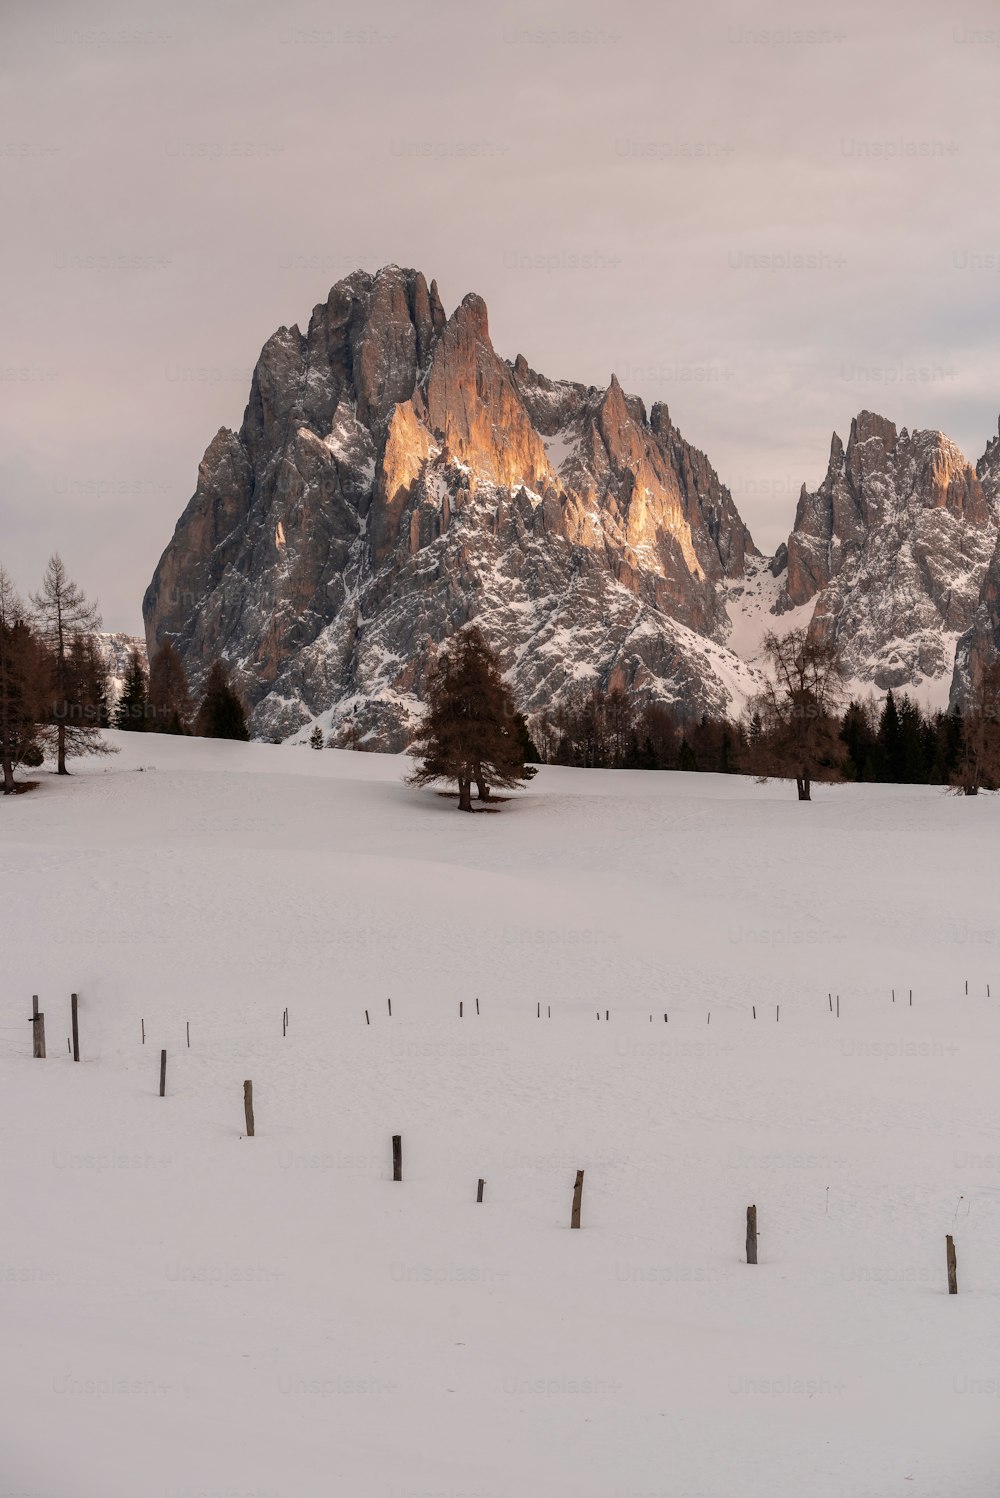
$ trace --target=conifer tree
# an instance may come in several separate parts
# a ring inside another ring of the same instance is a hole
[[[0,764],[2,771],[4,796],[15,792],[14,769],[32,757],[39,714],[42,709],[47,662],[28,624],[26,611],[5,570],[0,567]]]
[[[54,553],[48,564],[39,593],[32,595],[35,625],[51,661],[50,686],[45,712],[45,735],[55,742],[58,774],[67,775],[66,760],[69,755],[108,752],[99,732],[106,709],[104,674],[94,636],[101,623],[97,607],[89,602],[80,588],[71,580],[59,555]]]
[[[227,665],[220,659],[216,659],[209,669],[204,697],[198,711],[194,731],[196,736],[244,741],[248,741],[250,737],[244,704],[239,696],[230,686]]]
[[[113,722],[115,728],[125,731],[145,731],[147,727],[148,698],[147,691],[147,678],[141,655],[137,649],[133,649],[129,655],[122,690],[115,708]]]
[[[172,641],[168,639],[162,642],[155,652],[150,663],[148,693],[150,724],[154,731],[169,734],[183,734],[189,732],[193,711],[186,674],[180,655]]]
[[[429,673],[426,693],[427,711],[420,736],[408,751],[422,762],[409,778],[410,784],[421,785],[440,780],[455,780],[459,787],[459,810],[472,812],[471,788],[474,781],[481,799],[489,799],[491,787],[517,787],[534,776],[536,767],[525,763],[525,748],[511,692],[502,679],[498,661],[478,628],[467,628],[439,654]]]

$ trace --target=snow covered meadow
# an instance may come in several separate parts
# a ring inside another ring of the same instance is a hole
[[[496,816],[457,817],[452,800],[402,785],[402,758],[115,734],[120,753],[0,806],[3,980],[0,1013],[0,1493],[5,1498],[905,1498],[992,1498],[1000,1484],[1000,929],[996,874],[1000,800],[956,798],[930,787],[816,787],[807,806],[786,786],[710,776],[545,769]],[[31,1060],[31,995],[46,1014],[47,1060]],[[760,1263],[744,1263],[745,1213],[758,1206]],[[80,1065],[67,1054],[71,990],[80,994]],[[960,1294],[946,1294],[945,1234],[956,1237]],[[585,1169],[582,1232],[568,1228],[576,1169]],[[253,1079],[257,1136],[244,1139],[243,1080]],[[402,1134],[404,1181],[392,1182],[391,1135]],[[168,1050],[166,1097],[158,1097],[159,1049]]]

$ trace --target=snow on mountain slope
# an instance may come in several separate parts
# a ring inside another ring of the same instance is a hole
[[[954,666],[956,641],[974,622],[987,569],[997,541],[1000,494],[986,460],[975,470],[952,441],[936,430],[908,432],[882,417],[863,410],[853,421],[846,449],[834,433],[826,478],[814,494],[803,489],[787,548],[785,606],[812,606],[812,630],[837,640],[849,676],[868,689],[904,688],[934,707],[946,706]]]
[[[996,1350],[1000,1333],[997,842],[1000,802],[918,787],[820,786],[804,808],[786,786],[722,777],[543,769],[497,816],[456,817],[452,800],[403,786],[401,758],[120,734],[120,754],[3,805],[4,976],[0,1034],[3,1356],[0,1360],[0,1449],[6,1489],[43,1498],[231,1494],[292,1498],[432,1493],[581,1498],[657,1493],[725,1498],[994,1498],[997,1471]],[[39,993],[50,1059],[30,1060],[29,999]],[[80,993],[81,1065],[66,1056],[70,990]],[[759,1208],[760,1264],[743,1263],[745,1207]],[[944,1234],[956,1238],[961,1294],[945,1295]],[[586,1168],[582,1232],[567,1230],[576,1168]],[[242,1087],[253,1079],[257,1137],[243,1139]],[[391,1134],[403,1134],[404,1183],[391,1182]],[[168,1049],[167,1097],[157,1097],[159,1048]]]

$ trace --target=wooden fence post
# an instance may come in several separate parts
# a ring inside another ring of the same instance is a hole
[[[71,996],[72,1047],[73,1061],[78,1063],[80,1059],[79,1048],[78,1005],[78,995],[74,992]]]
[[[253,1085],[251,1080],[244,1080],[244,1103],[247,1137],[254,1137],[254,1123],[253,1100],[252,1091]]]
[[[159,1095],[162,1099],[165,1095],[166,1066],[167,1058],[167,1052],[162,1048],[160,1056],[160,1072]]]
[[[747,1264],[757,1264],[757,1212],[755,1204],[747,1207],[746,1252]]]
[[[579,1229],[581,1225],[581,1212],[584,1171],[580,1168],[576,1174],[573,1196],[571,1222],[571,1228]]]
[[[948,1281],[948,1295],[957,1295],[958,1291],[956,1254],[953,1235],[946,1235],[946,1254]]]
[[[483,1178],[478,1179],[477,1199],[477,1203],[483,1203],[483,1198],[484,1188],[485,1182]]]
[[[402,1148],[400,1135],[393,1135],[392,1140],[393,1166],[393,1181],[402,1181]]]
[[[44,1014],[38,1011],[38,998],[36,994],[32,1000],[32,1031],[33,1059],[46,1059],[44,1024]]]

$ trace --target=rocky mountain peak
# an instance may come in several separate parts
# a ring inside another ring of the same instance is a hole
[[[436,287],[417,271],[391,266],[345,277],[313,311],[308,330],[280,328],[262,348],[241,430],[216,434],[199,469],[198,486],[158,566],[144,603],[148,640],[175,639],[196,686],[216,653],[232,660],[259,733],[285,733],[320,713],[365,724],[381,743],[398,744],[412,729],[426,665],[436,645],[473,616],[490,628],[526,707],[548,706],[588,680],[617,680],[692,712],[724,710],[754,686],[754,676],[724,649],[729,626],[719,581],[739,574],[754,546],[733,504],[705,456],[685,443],[662,406],[652,414],[613,377],[605,391],[536,374],[522,354],[510,365],[493,350],[483,298],[470,293],[446,319]]]
[[[996,534],[996,513],[975,470],[954,443],[939,431],[898,431],[893,421],[864,410],[853,419],[846,450],[834,433],[827,475],[813,494],[803,487],[788,545],[783,606],[797,608],[813,602],[812,627],[838,639],[849,670],[860,681],[884,689],[948,681],[957,634],[970,626]]]

